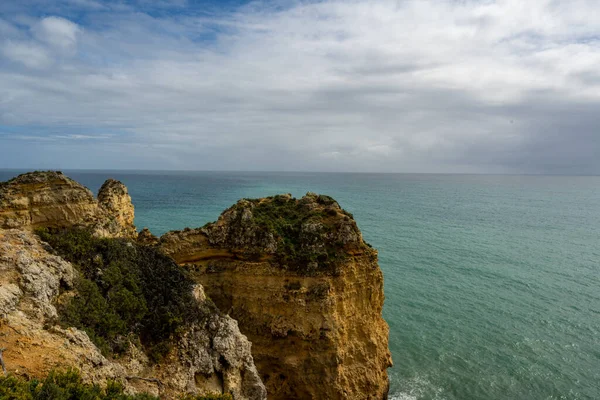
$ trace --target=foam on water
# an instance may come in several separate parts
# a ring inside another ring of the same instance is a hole
[[[436,400],[447,400],[443,395],[443,388],[435,387],[428,379],[418,376],[408,379],[400,379],[391,374],[390,378],[397,381],[396,387],[403,388],[400,390],[392,390],[389,396],[389,400],[419,400],[426,396]]]
[[[388,398],[391,400],[416,400],[419,398],[415,396],[410,394],[404,393],[399,393],[397,394],[392,395]]]

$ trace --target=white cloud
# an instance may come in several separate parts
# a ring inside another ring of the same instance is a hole
[[[17,28],[7,21],[0,18],[0,35],[3,37],[8,37],[18,35],[19,32]]]
[[[79,134],[67,134],[65,135],[56,135],[52,136],[52,137],[60,139],[73,140],[104,140],[109,139],[115,135],[109,134],[101,135]]]
[[[84,8],[84,9],[103,10],[107,8],[108,7],[104,5],[100,2],[92,0],[68,0],[69,3],[74,6],[78,6]]]
[[[299,2],[272,9],[260,1],[220,17],[175,15],[160,18],[129,11],[96,14],[84,31],[77,24],[58,17],[46,17],[33,25],[35,42],[6,42],[3,51],[8,58],[37,67],[50,66],[45,74],[0,67],[0,87],[8,100],[1,102],[0,123],[108,129],[122,133],[104,141],[117,145],[122,141],[144,145],[150,155],[181,160],[178,167],[212,169],[292,169],[418,171],[532,171],[575,167],[600,172],[597,156],[568,158],[576,147],[600,152],[600,139],[596,133],[600,117],[593,110],[600,106],[600,18],[595,0],[574,0],[570,2],[499,0],[494,1],[374,0]],[[72,56],[50,65],[49,51],[70,51]],[[545,160],[535,150],[544,147]]]
[[[81,30],[77,24],[60,17],[50,16],[42,19],[36,24],[32,28],[35,37],[41,42],[46,43],[52,47],[64,51],[71,51],[77,46],[77,38]]]
[[[45,68],[51,65],[53,61],[45,48],[37,44],[31,42],[13,41],[8,40],[1,46],[2,53],[5,57],[15,62],[18,62],[30,68],[37,69]]]

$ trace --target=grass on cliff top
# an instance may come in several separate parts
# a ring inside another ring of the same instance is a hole
[[[102,239],[94,237],[88,230],[75,228],[58,230],[44,229],[36,231],[41,239],[49,243],[60,256],[72,263],[81,272],[75,282],[76,294],[65,301],[60,301],[58,306],[59,322],[64,327],[72,326],[85,331],[90,338],[105,355],[118,355],[128,350],[129,342],[140,343],[153,361],[159,361],[169,350],[172,337],[186,324],[200,319],[212,310],[201,310],[192,293],[194,283],[185,271],[170,258],[154,248],[139,245],[123,239]]]
[[[273,234],[278,240],[278,246],[276,256],[280,264],[296,272],[307,275],[316,275],[320,273],[328,273],[337,274],[339,266],[345,260],[346,256],[341,243],[331,243],[325,236],[335,230],[335,221],[339,218],[338,211],[351,219],[353,215],[338,207],[337,203],[332,197],[324,195],[315,195],[315,202],[321,207],[313,209],[302,203],[304,199],[298,200],[281,195],[268,198],[264,201],[250,200],[257,204],[252,211],[254,223],[260,227],[263,232]],[[302,224],[311,221],[321,223],[321,229],[311,235],[306,232],[302,233]],[[318,249],[315,243],[323,243],[323,247]]]
[[[125,395],[123,384],[115,381],[109,381],[105,387],[83,383],[80,373],[76,370],[70,369],[64,371],[53,371],[43,380],[33,379],[29,380],[11,375],[0,378],[0,400],[7,400],[159,400],[159,398],[148,394]],[[232,400],[231,395],[227,394],[217,395],[194,396],[190,395],[180,398],[184,400]]]

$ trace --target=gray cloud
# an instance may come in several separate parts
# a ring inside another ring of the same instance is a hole
[[[41,18],[23,17],[13,9],[0,20],[0,124],[19,128],[20,140],[10,140],[10,135],[0,135],[0,167],[11,167],[16,161],[34,164],[38,152],[45,151],[44,162],[55,160],[59,167],[130,167],[149,168],[436,172],[600,173],[600,118],[597,112],[600,108],[600,17],[592,0],[557,1],[396,1],[392,0],[300,2],[272,8],[256,2],[228,13],[182,13],[159,17],[141,13],[129,6],[114,7],[91,1],[78,2],[89,11],[82,26],[62,15]],[[26,147],[27,136],[62,139],[45,149],[38,141],[33,152]],[[64,153],[75,148],[89,157],[70,160]],[[26,154],[16,159],[15,152]]]

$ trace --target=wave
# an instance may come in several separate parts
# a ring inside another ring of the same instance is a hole
[[[390,377],[392,387],[389,396],[389,400],[413,400],[426,399],[445,400],[442,388],[436,386],[429,380],[421,376],[417,376],[407,379],[402,379],[392,375]]]

